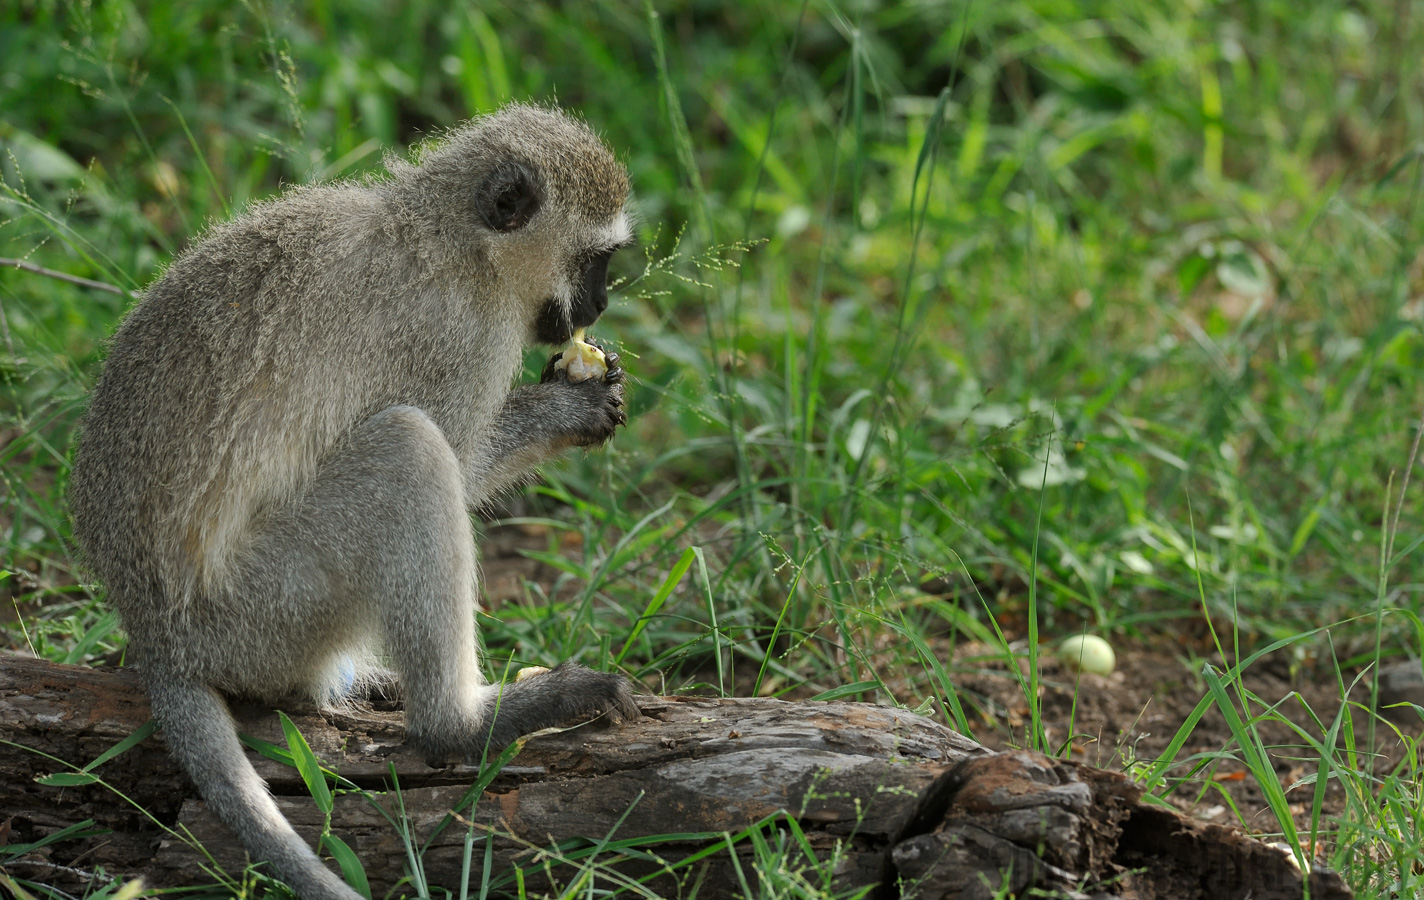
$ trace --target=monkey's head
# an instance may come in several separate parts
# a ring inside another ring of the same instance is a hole
[[[492,305],[520,316],[529,341],[561,345],[578,329],[592,324],[607,307],[607,268],[614,251],[632,242],[631,224],[624,208],[630,187],[626,169],[587,125],[554,108],[515,104],[458,127],[413,154],[414,164],[388,160],[395,197],[403,216],[418,228],[430,258],[446,275],[472,277],[476,284],[497,285]]]

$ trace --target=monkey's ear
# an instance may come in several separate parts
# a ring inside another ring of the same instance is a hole
[[[525,227],[538,211],[542,201],[539,180],[535,172],[518,162],[504,162],[495,167],[477,189],[476,207],[484,223],[494,231],[511,232]]]

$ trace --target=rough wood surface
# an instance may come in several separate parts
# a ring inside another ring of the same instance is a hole
[[[604,889],[642,877],[657,896],[729,897],[745,893],[741,878],[755,879],[758,842],[745,836],[759,822],[766,842],[794,840],[789,813],[818,859],[834,859],[832,890],[874,886],[874,897],[993,898],[1006,880],[1016,895],[1033,888],[1064,897],[1191,900],[1299,898],[1303,879],[1283,852],[1235,833],[1141,801],[1138,789],[1120,775],[1024,752],[993,753],[935,723],[906,712],[862,704],[642,697],[643,721],[612,730],[591,725],[533,737],[454,823],[435,834],[478,775],[475,766],[434,767],[404,747],[400,711],[363,706],[340,714],[288,710],[319,758],[366,791],[338,795],[331,827],[362,859],[375,896],[416,893],[407,881],[407,847],[394,821],[402,818],[421,846],[427,883],[456,888],[472,826],[476,890],[488,852],[492,885],[513,889],[516,868],[533,894],[577,879],[580,861]],[[105,784],[49,788],[35,778],[89,762],[149,720],[148,704],[133,674],[0,656],[0,822],[12,845],[31,842],[88,818],[108,833],[43,846],[5,867],[13,875],[80,889],[99,866],[110,874],[143,875],[151,886],[213,883],[215,866],[240,879],[246,858],[165,755],[159,734],[94,770]],[[254,753],[250,756],[296,828],[315,842],[324,821],[295,770]],[[241,733],[284,746],[278,719],[269,709],[236,708]],[[1311,898],[1341,900],[1351,896],[1334,873],[1318,870],[1311,875]],[[820,878],[803,858],[799,877]],[[733,853],[717,844],[734,838]]]

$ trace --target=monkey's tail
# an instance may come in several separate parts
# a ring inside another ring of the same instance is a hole
[[[202,797],[255,860],[267,860],[275,875],[292,887],[302,900],[364,900],[326,867],[282,815],[265,784],[244,753],[226,703],[211,687],[167,672],[146,672],[152,711],[162,727],[167,747],[201,792]]]

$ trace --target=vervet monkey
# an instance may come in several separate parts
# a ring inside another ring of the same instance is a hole
[[[306,900],[357,898],[287,824],[241,748],[223,694],[269,701],[301,693],[323,702],[349,684],[352,659],[362,680],[375,677],[379,658],[398,676],[410,740],[433,756],[475,759],[531,731],[597,713],[618,721],[639,716],[625,680],[568,664],[517,682],[486,685],[476,652],[476,554],[469,512],[520,481],[534,465],[568,448],[601,445],[624,423],[624,374],[610,353],[607,376],[574,383],[550,365],[539,383],[513,388],[526,343],[563,343],[605,311],[608,259],[631,240],[626,170],[588,126],[553,108],[517,104],[459,127],[404,159],[388,158],[386,177],[297,188],[213,229],[169,267],[118,328],[80,433],[69,494],[77,538],[121,618],[169,748],[220,818]]]

